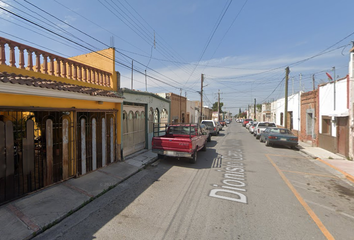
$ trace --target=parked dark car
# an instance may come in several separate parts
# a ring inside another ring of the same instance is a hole
[[[265,142],[266,146],[270,146],[275,145],[285,146],[293,148],[296,148],[298,145],[298,137],[297,137],[289,130],[285,128],[270,127],[268,128],[267,128],[261,133],[260,138],[260,142]]]
[[[222,121],[224,120],[218,122],[220,122],[220,123],[223,127],[226,126],[227,126],[226,121]]]

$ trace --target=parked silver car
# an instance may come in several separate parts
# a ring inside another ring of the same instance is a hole
[[[211,135],[214,135],[215,136],[219,134],[219,128],[217,124],[214,120],[202,120],[201,123],[207,126],[209,131],[210,131]]]

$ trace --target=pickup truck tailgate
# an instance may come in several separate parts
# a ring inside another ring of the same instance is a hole
[[[158,137],[154,137],[152,143],[153,143],[152,148],[155,149],[163,149],[167,151],[172,151],[189,152],[189,154],[192,150],[192,144],[191,140],[188,135],[188,137],[181,138],[183,137],[174,138],[168,137],[170,138]]]

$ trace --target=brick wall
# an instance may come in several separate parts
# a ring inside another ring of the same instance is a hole
[[[313,147],[314,146],[318,146],[319,125],[318,112],[319,114],[318,99],[318,90],[314,90],[314,91],[307,92],[302,94],[301,97],[301,129],[299,137],[299,140],[308,142],[308,141],[312,142]],[[308,111],[312,111],[314,119],[313,123],[314,125],[314,136],[307,132],[307,113]]]

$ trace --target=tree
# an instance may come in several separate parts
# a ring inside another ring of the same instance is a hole
[[[218,111],[217,109],[218,103],[219,102],[215,102],[212,107],[213,112],[214,111]],[[219,113],[223,113],[222,109],[223,105],[223,104],[221,101],[219,107]]]

